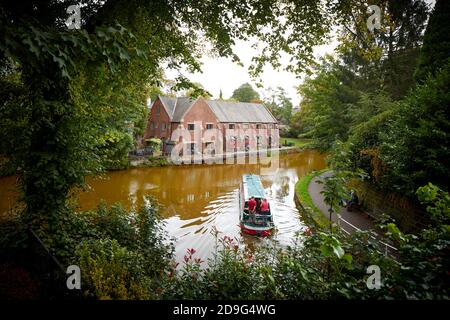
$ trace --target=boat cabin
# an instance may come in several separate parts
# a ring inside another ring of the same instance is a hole
[[[240,219],[241,229],[246,233],[258,235],[266,235],[270,234],[273,228],[273,219],[269,203],[263,205],[263,200],[266,199],[265,193],[259,176],[251,174],[247,174],[243,176],[240,188]],[[257,203],[254,212],[250,212],[249,207],[249,200],[253,197]]]

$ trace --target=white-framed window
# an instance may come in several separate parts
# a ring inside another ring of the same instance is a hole
[[[209,130],[209,129],[213,129],[213,124],[211,123],[207,123],[206,125],[206,129]]]
[[[256,129],[261,129],[261,124],[256,124]]]
[[[195,127],[194,123],[188,123],[188,130],[192,131],[192,129],[193,131]]]
[[[257,140],[257,144],[258,146],[262,145],[262,137],[261,136],[257,136],[256,138]]]
[[[196,143],[189,143],[189,147],[192,155],[193,154],[196,153],[197,149],[196,147]]]
[[[268,124],[268,129],[272,129],[272,124]]]
[[[242,128],[244,129],[248,129],[249,128],[249,124],[248,123],[244,123],[243,125],[242,123]]]
[[[229,129],[235,129],[235,124],[230,123],[228,126]]]

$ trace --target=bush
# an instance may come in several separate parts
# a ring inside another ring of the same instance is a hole
[[[101,240],[84,240],[79,246],[76,253],[78,257],[80,269],[82,270],[82,283],[84,288],[88,288],[85,293],[90,293],[99,299],[151,299],[150,280],[145,273],[144,262],[145,258],[138,253],[129,250],[125,247],[120,246],[117,240],[105,239]]]
[[[170,263],[173,253],[173,243],[169,242],[158,214],[158,207],[152,204],[150,199],[146,199],[144,205],[137,211],[128,212],[119,205],[115,205],[108,209],[102,204],[97,211],[92,211],[84,214],[95,237],[87,237],[82,240],[76,251],[76,258],[81,267],[84,281],[89,285],[86,293],[92,294],[101,299],[139,299],[156,298],[155,291],[160,290],[161,282],[166,273],[170,271]]]
[[[147,158],[146,165],[152,167],[158,167],[165,166],[169,164],[168,160],[164,157],[155,157],[151,156]]]

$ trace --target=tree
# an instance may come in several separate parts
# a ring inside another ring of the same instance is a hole
[[[81,0],[81,30],[69,30],[64,22],[67,17],[66,9],[74,2],[66,0],[3,1],[0,6],[0,40],[1,92],[0,127],[2,139],[0,150],[19,169],[20,184],[26,208],[23,220],[38,227],[38,232],[49,246],[60,242],[59,226],[63,223],[70,189],[84,183],[84,177],[101,172],[106,155],[100,139],[110,130],[126,131],[130,121],[139,121],[147,99],[142,89],[159,71],[164,62],[170,68],[179,70],[184,66],[189,71],[200,71],[199,59],[204,49],[204,37],[209,40],[214,54],[240,61],[233,51],[236,35],[243,40],[255,37],[262,40],[265,45],[254,61],[253,74],[258,75],[266,62],[277,66],[280,50],[291,53],[298,70],[313,58],[311,47],[323,43],[324,36],[330,29],[326,4],[283,2],[273,0],[236,2],[171,1],[115,0],[95,1]],[[179,89],[186,89],[187,80],[179,77]]]
[[[428,14],[427,4],[422,0],[403,0],[399,1],[381,0],[371,3],[380,6],[381,13],[380,29],[369,30],[367,25],[369,16],[367,12],[367,3],[362,1],[343,0],[336,3],[342,13],[336,17],[341,26],[339,37],[340,43],[337,50],[348,68],[358,75],[360,89],[367,91],[377,91],[384,88],[395,100],[401,99],[414,84],[413,73],[415,68]]]
[[[204,88],[202,84],[198,83],[192,83],[191,88],[185,91],[184,95],[187,97],[194,98],[194,99],[200,96],[205,97],[203,98],[207,99],[211,98],[212,95],[207,91]]]
[[[348,77],[348,73],[344,67],[337,61],[334,58],[326,57],[318,68],[316,77],[306,79],[302,85],[298,88],[300,94],[303,98],[301,102],[301,112],[304,123],[304,131],[303,136],[313,138],[316,144],[321,150],[329,150],[335,140],[339,140],[346,141],[351,122],[351,116],[349,112],[349,106],[356,103],[359,98],[359,91],[355,90],[353,78]]]
[[[268,89],[270,95],[265,99],[264,103],[269,110],[272,114],[280,123],[284,124],[289,125],[291,121],[293,105],[291,99],[287,94],[283,87],[277,87],[275,90],[271,88]]]
[[[259,99],[259,95],[252,87],[249,83],[244,83],[238,88],[234,90],[231,99],[234,99],[241,102],[250,102],[250,101],[255,99]]]
[[[450,108],[450,97],[447,92],[450,85],[450,61],[433,77],[428,78],[423,85],[418,86],[400,103],[398,108],[392,115],[387,130],[380,132],[381,138],[381,158],[387,169],[384,175],[384,185],[412,197],[417,188],[430,182],[448,191],[450,172],[450,152],[448,147],[450,143]]]
[[[433,11],[430,17],[424,37],[424,42],[420,54],[419,63],[414,75],[415,79],[419,82],[424,82],[427,76],[431,75],[432,76],[447,63],[447,61],[450,56],[450,33],[448,32],[450,25],[450,2],[443,0],[437,0]]]

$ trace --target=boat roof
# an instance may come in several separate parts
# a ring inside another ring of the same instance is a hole
[[[250,174],[247,174],[243,175],[243,183],[244,195],[246,200],[253,196],[256,198],[265,198],[265,193],[259,176],[258,175]]]

